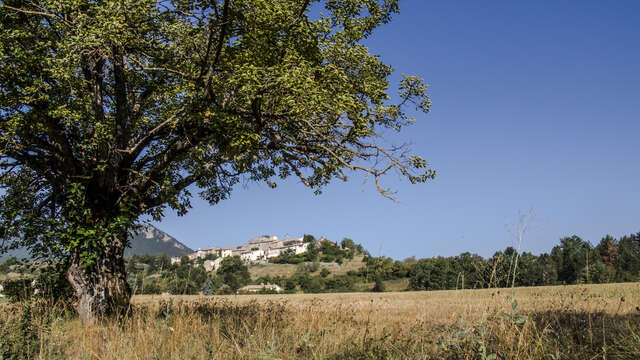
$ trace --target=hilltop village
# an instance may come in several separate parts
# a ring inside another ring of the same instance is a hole
[[[238,256],[246,264],[252,264],[267,263],[268,259],[277,257],[282,254],[290,254],[295,255],[307,252],[311,242],[305,242],[303,237],[293,238],[286,237],[284,241],[273,235],[265,235],[251,239],[243,245],[233,248],[225,248],[215,247],[200,249],[186,256],[191,260],[202,258],[209,258],[214,257],[213,260],[205,260],[203,264],[207,271],[216,271],[224,258],[231,256]],[[171,257],[172,264],[181,262],[181,257]],[[326,241],[324,238],[316,241]]]

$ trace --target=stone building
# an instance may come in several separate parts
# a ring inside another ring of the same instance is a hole
[[[258,249],[254,249],[256,250],[249,250],[242,253],[241,253],[240,257],[243,262],[248,263],[256,262],[260,260],[265,259],[265,254],[264,250]]]
[[[231,256],[239,256],[244,263],[266,262],[267,259],[276,257],[286,252],[294,254],[300,254],[308,251],[309,243],[304,243],[302,237],[290,239],[288,235],[284,241],[273,235],[265,235],[253,238],[243,245],[235,248],[226,248],[214,247],[199,249],[191,254],[187,255],[189,259],[203,258],[208,255],[212,254],[219,257],[215,260],[208,260],[203,264],[208,271],[215,271],[219,266],[222,259]],[[179,263],[182,257],[174,257],[170,259],[172,264]]]
[[[241,247],[249,250],[255,249],[259,249],[265,251],[272,248],[283,247],[283,241],[279,240],[277,236],[265,235],[263,236],[256,237],[250,240]]]

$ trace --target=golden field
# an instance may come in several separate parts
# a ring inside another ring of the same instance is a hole
[[[419,292],[212,296],[134,296],[132,312],[124,318],[85,327],[64,307],[43,304],[0,304],[0,318],[5,328],[0,345],[0,353],[36,358],[81,359],[640,359],[640,283],[620,284]]]

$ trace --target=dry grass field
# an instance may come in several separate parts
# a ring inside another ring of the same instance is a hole
[[[133,299],[134,309],[126,318],[85,327],[66,310],[34,304],[0,304],[0,320],[3,331],[0,337],[0,356],[18,353],[25,357],[69,359],[640,359],[640,283],[452,291],[274,295],[213,296],[138,296]]]

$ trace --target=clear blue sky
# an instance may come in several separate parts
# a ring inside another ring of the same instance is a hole
[[[374,253],[400,259],[410,256],[423,257],[456,255],[467,250],[487,257],[513,242],[507,226],[516,222],[518,210],[535,209],[535,217],[522,249],[536,253],[550,250],[562,237],[576,234],[595,244],[606,233],[617,237],[640,229],[640,1],[563,1],[531,2],[497,1],[433,1],[403,0],[400,13],[393,22],[379,29],[366,44],[396,69],[394,80],[402,73],[421,75],[429,85],[433,104],[432,112],[404,130],[399,140],[413,143],[412,150],[427,159],[438,172],[436,180],[416,186],[392,176],[385,183],[398,191],[396,203],[380,197],[371,182],[365,183],[363,176],[353,176],[349,183],[335,182],[318,197],[293,178],[273,190],[260,183],[237,187],[230,199],[212,207],[197,199],[191,212],[182,218],[171,213],[157,226],[193,248],[238,245],[259,234],[296,235],[307,233],[338,240],[349,236]]]

